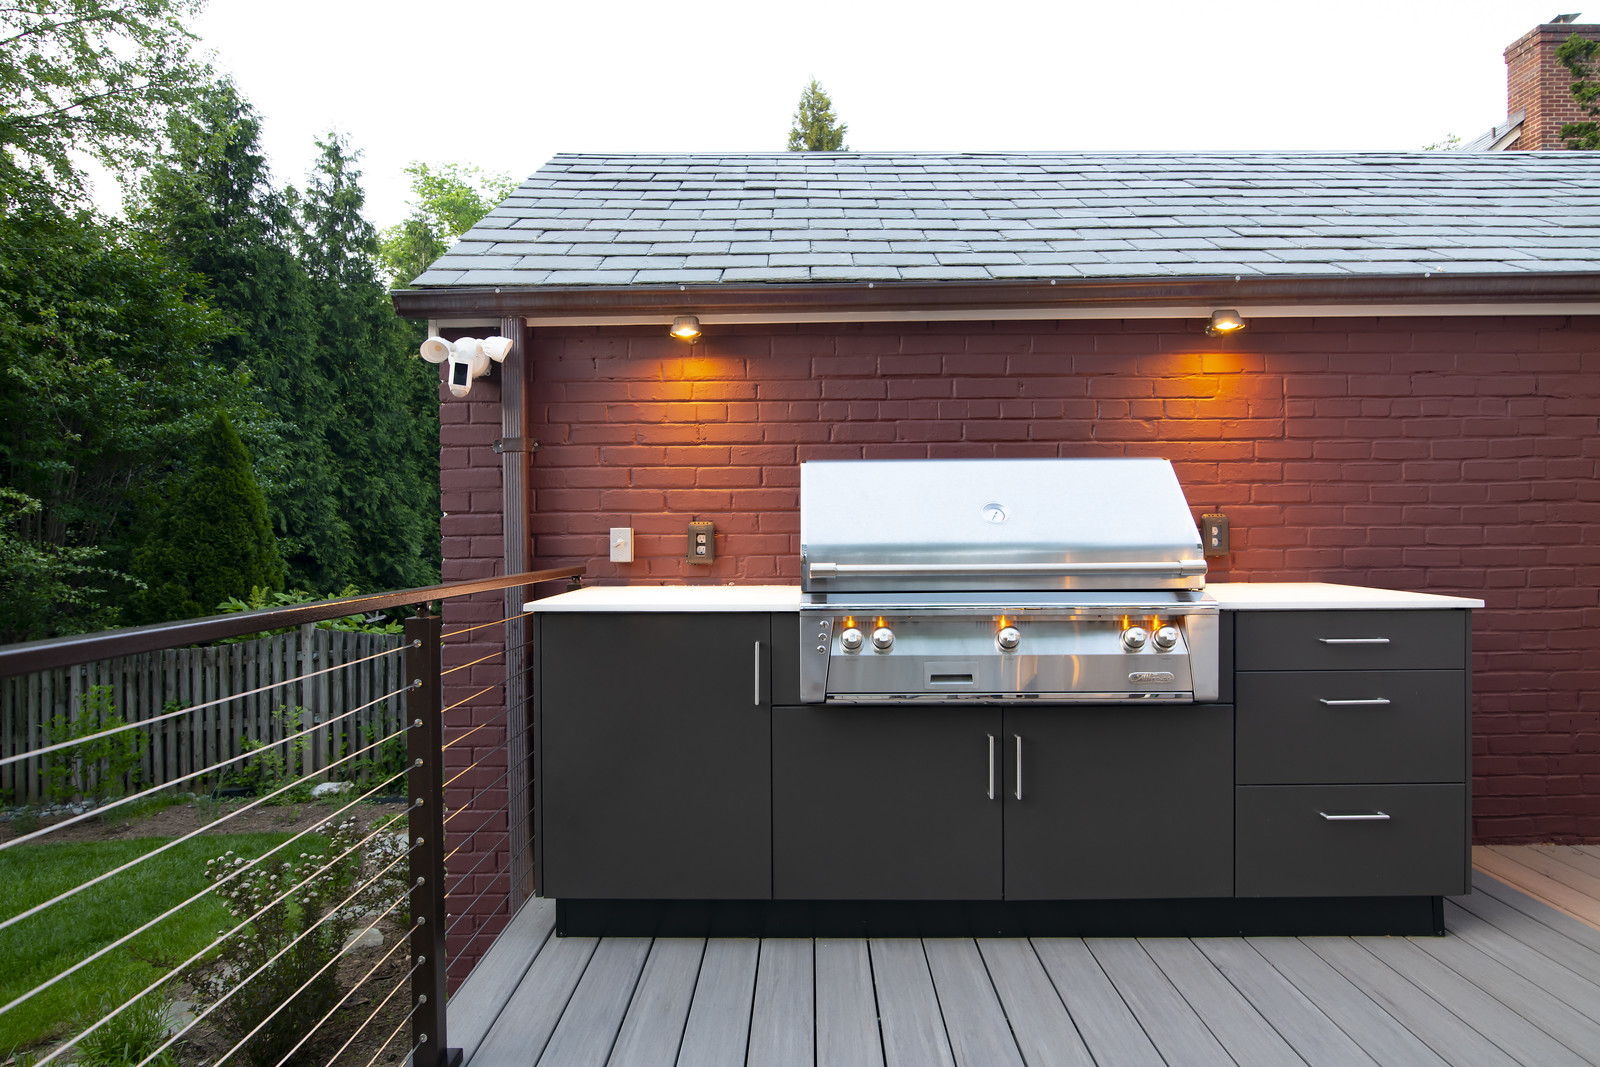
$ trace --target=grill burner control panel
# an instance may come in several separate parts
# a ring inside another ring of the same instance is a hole
[[[856,613],[803,609],[802,698],[808,702],[852,703],[1086,701],[1147,700],[1189,702],[1216,698],[1216,612],[1207,605],[1188,604],[1165,613],[1132,615],[1033,610],[945,613]]]

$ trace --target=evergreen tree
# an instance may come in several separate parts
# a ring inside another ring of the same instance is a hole
[[[231,329],[211,347],[215,362],[247,372],[273,422],[249,438],[256,468],[293,585],[320,590],[339,588],[348,581],[355,559],[349,521],[339,512],[337,463],[326,439],[335,407],[335,386],[319,344],[308,275],[299,258],[297,221],[292,210],[294,191],[277,192],[260,147],[260,122],[256,113],[228,81],[210,86],[191,109],[175,114],[169,123],[169,149],[129,205],[130,216],[160,240],[187,268],[201,277],[205,294],[222,313]]]
[[[392,286],[402,286],[421,274],[435,260],[442,256],[451,244],[509,195],[516,185],[506,174],[485,175],[478,167],[446,164],[435,169],[416,161],[405,170],[412,178],[412,200],[410,213],[405,221],[383,232],[379,256]]]
[[[133,622],[154,622],[213,614],[227,598],[248,598],[255,587],[278,591],[284,584],[284,568],[269,524],[265,499],[254,476],[249,457],[230,420],[220,411],[209,427],[193,440],[188,470],[156,513],[151,534],[133,557],[132,572],[147,586],[129,599],[128,614]]]
[[[364,202],[356,156],[340,135],[317,141],[321,153],[304,198],[300,254],[309,276],[321,358],[332,377],[337,397],[326,436],[340,474],[336,494],[341,515],[350,526],[355,556],[347,579],[365,589],[414,586],[436,581],[439,574],[437,385],[433,368],[414,357],[411,334],[395,313],[377,273],[378,234],[362,214]]]
[[[1557,50],[1557,58],[1574,77],[1571,89],[1572,96],[1591,118],[1587,121],[1563,124],[1558,134],[1570,150],[1600,150],[1600,104],[1600,79],[1595,68],[1596,57],[1600,55],[1600,41],[1585,39],[1573,33]]]
[[[814,77],[803,91],[789,132],[788,151],[848,151],[844,139],[848,127],[838,121],[830,98]]]

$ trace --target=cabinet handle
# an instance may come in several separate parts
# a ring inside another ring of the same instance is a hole
[[[1323,637],[1316,639],[1322,643],[1332,645],[1385,645],[1391,643],[1389,638],[1385,637],[1365,638],[1329,638]]]
[[[995,790],[996,782],[995,764],[996,754],[996,737],[992,734],[988,734],[988,783],[987,796],[990,801],[997,799]]]
[[[754,644],[754,681],[753,702],[755,706],[761,706],[761,643],[758,639]]]
[[[1380,811],[1368,813],[1349,813],[1345,814],[1322,812],[1318,813],[1326,821],[1388,821],[1392,816]]]
[[[1019,801],[1023,800],[1022,777],[1022,750],[1023,740],[1020,735],[1014,735],[1016,743],[1016,783],[1015,798]]]
[[[1320,703],[1329,706],[1371,706],[1388,705],[1392,702],[1387,698],[1347,699],[1330,700],[1325,698],[1318,698]]]

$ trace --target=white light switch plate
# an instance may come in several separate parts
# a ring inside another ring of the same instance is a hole
[[[634,559],[634,530],[630,527],[609,528],[610,561],[615,562],[632,563]]]

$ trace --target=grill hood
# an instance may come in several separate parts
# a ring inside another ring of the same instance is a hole
[[[1170,461],[1162,459],[1089,459],[813,461],[801,465],[802,590],[810,594],[1104,589],[1203,589],[1206,567],[1198,532]]]

